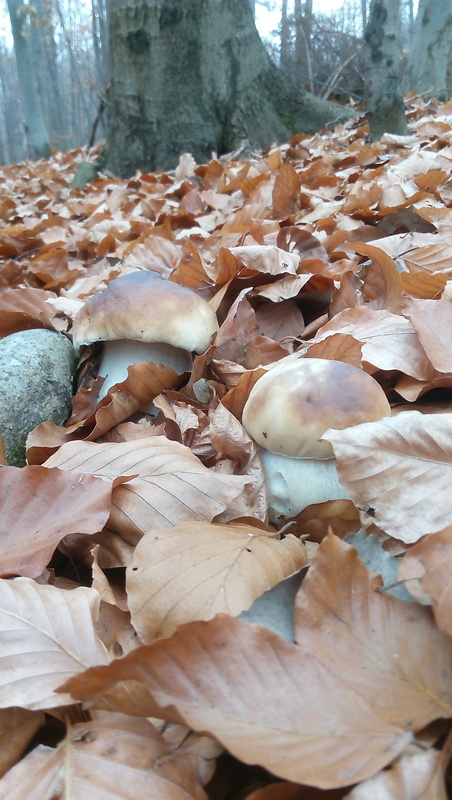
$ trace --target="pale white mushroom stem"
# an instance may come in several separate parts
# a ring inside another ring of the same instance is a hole
[[[323,459],[293,458],[277,453],[270,452],[261,447],[259,449],[264,466],[269,494],[269,521],[278,527],[285,519],[295,516],[310,505],[337,499],[349,499],[349,496],[340,482],[337,471],[335,458]]]
[[[191,371],[193,363],[191,353],[166,343],[134,341],[123,339],[105,342],[104,348],[99,367],[99,376],[104,377],[104,382],[99,393],[99,400],[103,398],[111,387],[117,383],[125,381],[128,374],[128,367],[136,363],[148,361],[170,367],[176,371],[179,375],[186,371]]]

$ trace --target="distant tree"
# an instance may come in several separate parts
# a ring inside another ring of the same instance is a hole
[[[26,127],[29,155],[33,158],[40,158],[49,156],[51,151],[50,139],[44,117],[39,88],[35,55],[33,48],[28,21],[28,9],[21,0],[7,0],[13,36],[19,82]]]
[[[377,141],[385,132],[401,135],[407,133],[407,125],[405,115],[403,95],[400,86],[400,50],[399,37],[400,15],[400,0],[372,0],[367,24],[364,36],[365,74],[365,87],[367,103],[367,112],[372,138]]]
[[[452,0],[420,0],[418,10],[414,24],[414,30],[408,64],[404,80],[404,87],[405,91],[411,90],[419,94],[444,100],[450,96],[446,80],[448,65],[452,42]]]
[[[128,176],[137,170],[174,167],[181,152],[189,150],[198,161],[210,158],[212,150],[222,153],[234,150],[245,139],[251,147],[263,147],[297,132],[310,133],[351,116],[350,110],[320,99],[296,87],[272,62],[258,35],[248,0],[111,0],[109,9],[111,61],[110,122],[102,164],[117,175]]]

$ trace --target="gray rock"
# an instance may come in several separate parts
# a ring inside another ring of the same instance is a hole
[[[53,331],[41,329],[33,329],[12,334],[0,340],[0,435],[4,438],[7,461],[11,466],[23,466],[25,462],[25,445],[27,434],[43,421],[51,420],[57,424],[63,424],[70,414],[73,383],[76,365],[74,350],[70,341],[63,335]]]

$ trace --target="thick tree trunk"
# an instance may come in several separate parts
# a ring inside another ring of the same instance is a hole
[[[399,71],[400,67],[399,27],[400,23],[400,0],[373,0],[364,37],[365,73],[365,82],[367,102],[367,113],[373,141],[379,139],[385,132],[402,135],[407,133],[407,125],[405,115],[403,97],[400,87]]]
[[[427,97],[435,97],[441,100],[446,100],[450,95],[446,85],[446,81],[448,62],[452,41],[452,0],[420,0],[414,27],[414,31],[404,86],[405,90],[423,94]]]
[[[21,0],[8,0],[8,6],[13,36],[19,82],[26,125],[26,130],[30,157],[36,159],[49,156],[51,151],[50,140],[44,118],[40,99],[38,83],[36,78],[37,72],[33,59],[33,53],[30,35],[26,25],[27,10]]]
[[[351,116],[351,111],[296,89],[271,61],[257,33],[249,0],[157,0],[110,0],[110,39],[112,79],[110,97],[110,125],[101,165],[120,176],[129,176],[139,169],[171,168],[175,166],[181,153],[189,150],[198,161],[209,159],[213,150],[220,154],[234,150],[245,139],[254,147],[264,147],[277,140],[282,141],[295,132],[312,132]]]

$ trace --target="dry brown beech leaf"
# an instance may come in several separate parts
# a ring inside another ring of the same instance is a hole
[[[34,328],[54,328],[51,318],[53,315],[51,306],[47,303],[47,299],[55,298],[55,293],[37,288],[28,287],[23,287],[3,289],[0,293],[0,336],[4,337],[13,333]]]
[[[262,272],[266,274],[276,275],[287,273],[295,275],[299,262],[299,257],[297,254],[288,252],[272,245],[247,245],[243,246],[233,247],[229,250],[247,270]]]
[[[299,193],[300,189],[300,178],[290,162],[286,162],[278,169],[272,195],[274,218],[286,218],[291,214],[295,212],[298,206]]]
[[[410,273],[401,273],[404,294],[412,296],[416,298],[433,299],[440,297],[448,281],[448,276],[443,273],[437,273],[433,275],[424,272]]]
[[[72,699],[66,695],[54,693],[54,689],[69,676],[93,664],[108,663],[109,659],[106,650],[94,630],[94,621],[98,616],[99,596],[94,590],[84,587],[66,590],[52,586],[39,584],[27,577],[0,581],[0,632],[2,643],[0,655],[0,707],[18,706],[32,710],[45,709],[68,704]]]
[[[33,711],[17,707],[0,709],[0,778],[21,758],[28,745],[38,730],[45,722],[44,714],[40,711]]]
[[[307,357],[322,358],[346,362],[361,369],[362,359],[362,343],[356,340],[353,336],[340,333],[336,333],[310,345],[307,351]]]
[[[342,430],[328,430],[323,437],[332,443],[340,480],[362,514],[364,524],[372,522],[389,535],[408,543],[414,543],[425,535],[441,530],[452,523],[452,495],[450,489],[452,478],[452,413],[424,414],[414,411],[405,411],[377,422],[367,423]]]
[[[410,320],[411,324],[418,334],[421,343],[434,368],[439,371],[444,373],[452,371],[452,304],[446,300],[432,300],[407,298],[404,308],[404,313]]]
[[[0,493],[2,497],[2,510],[0,522],[0,575],[19,575],[38,578],[46,567],[57,545],[63,537],[73,533],[93,534],[102,530],[110,515],[112,485],[90,474],[74,476],[58,468],[49,469],[39,466],[26,466],[22,468],[6,467],[0,470]]]
[[[362,268],[358,275],[362,279],[361,292],[373,308],[386,309],[394,313],[400,312],[403,293],[402,279],[393,258],[382,249],[377,246],[362,242],[354,242],[353,246],[356,252],[371,259],[371,264]]]
[[[150,527],[162,527],[167,528],[187,520],[211,520],[233,503],[234,498],[240,495],[248,481],[246,477],[219,474],[206,468],[198,458],[185,446],[161,436],[116,443],[71,442],[64,445],[46,462],[46,466],[56,466],[74,473],[91,472],[102,477],[112,479],[120,475],[140,475],[113,490],[111,515],[109,525],[126,539],[135,541]]]
[[[213,736],[235,756],[246,763],[260,765],[281,778],[326,789],[344,786],[364,780],[395,759],[411,741],[411,734],[385,722],[342,678],[324,666],[304,647],[288,642],[263,626],[239,621],[232,617],[220,614],[210,621],[189,623],[179,627],[173,637],[142,646],[106,667],[96,667],[68,681],[60,690],[69,691],[74,698],[87,702],[113,691],[120,681],[139,681],[149,689],[155,701],[154,716],[188,726]]]
[[[419,752],[412,754],[405,754],[387,769],[383,770],[373,777],[355,787],[343,800],[388,800],[447,800],[448,796],[445,783],[445,777],[450,749],[450,745],[444,753],[432,748],[424,752]]]
[[[420,582],[423,592],[428,593],[438,627],[452,636],[452,586],[450,578],[452,565],[452,525],[442,531],[425,537],[410,549],[403,558],[398,574],[399,580],[405,582],[407,589],[411,591],[410,581]],[[417,592],[412,592],[417,599]]]
[[[408,730],[418,731],[435,719],[452,716],[452,641],[438,630],[428,609],[376,590],[383,584],[380,577],[367,571],[354,548],[331,534],[320,545],[309,571],[300,588],[295,601],[295,638],[321,663],[360,695],[383,720]],[[435,658],[426,658],[425,653],[435,653]]]
[[[141,797],[153,797],[162,800],[205,800],[206,796],[198,780],[188,755],[171,749],[156,729],[149,721],[119,714],[103,714],[87,723],[79,723],[70,727],[64,740],[54,749],[40,745],[6,775],[0,782],[0,797],[10,800],[66,800],[70,797],[75,800],[84,797],[94,800],[136,800]]]
[[[180,624],[196,620],[207,620],[221,612],[236,616],[250,608],[255,599],[274,586],[306,565],[308,560],[305,546],[295,537],[290,535],[280,541],[249,525],[232,524],[222,525],[189,522],[180,524],[169,531],[152,529],[146,533],[136,547],[132,563],[126,570],[126,585],[133,625],[143,643],[149,643],[158,637],[171,635]]]
[[[398,370],[419,380],[429,380],[433,373],[433,369],[414,329],[405,318],[385,310],[375,310],[365,305],[365,307],[347,309],[338,313],[332,320],[320,328],[313,342],[321,341],[332,333],[350,334],[362,344],[362,359],[378,369],[391,370]]]

